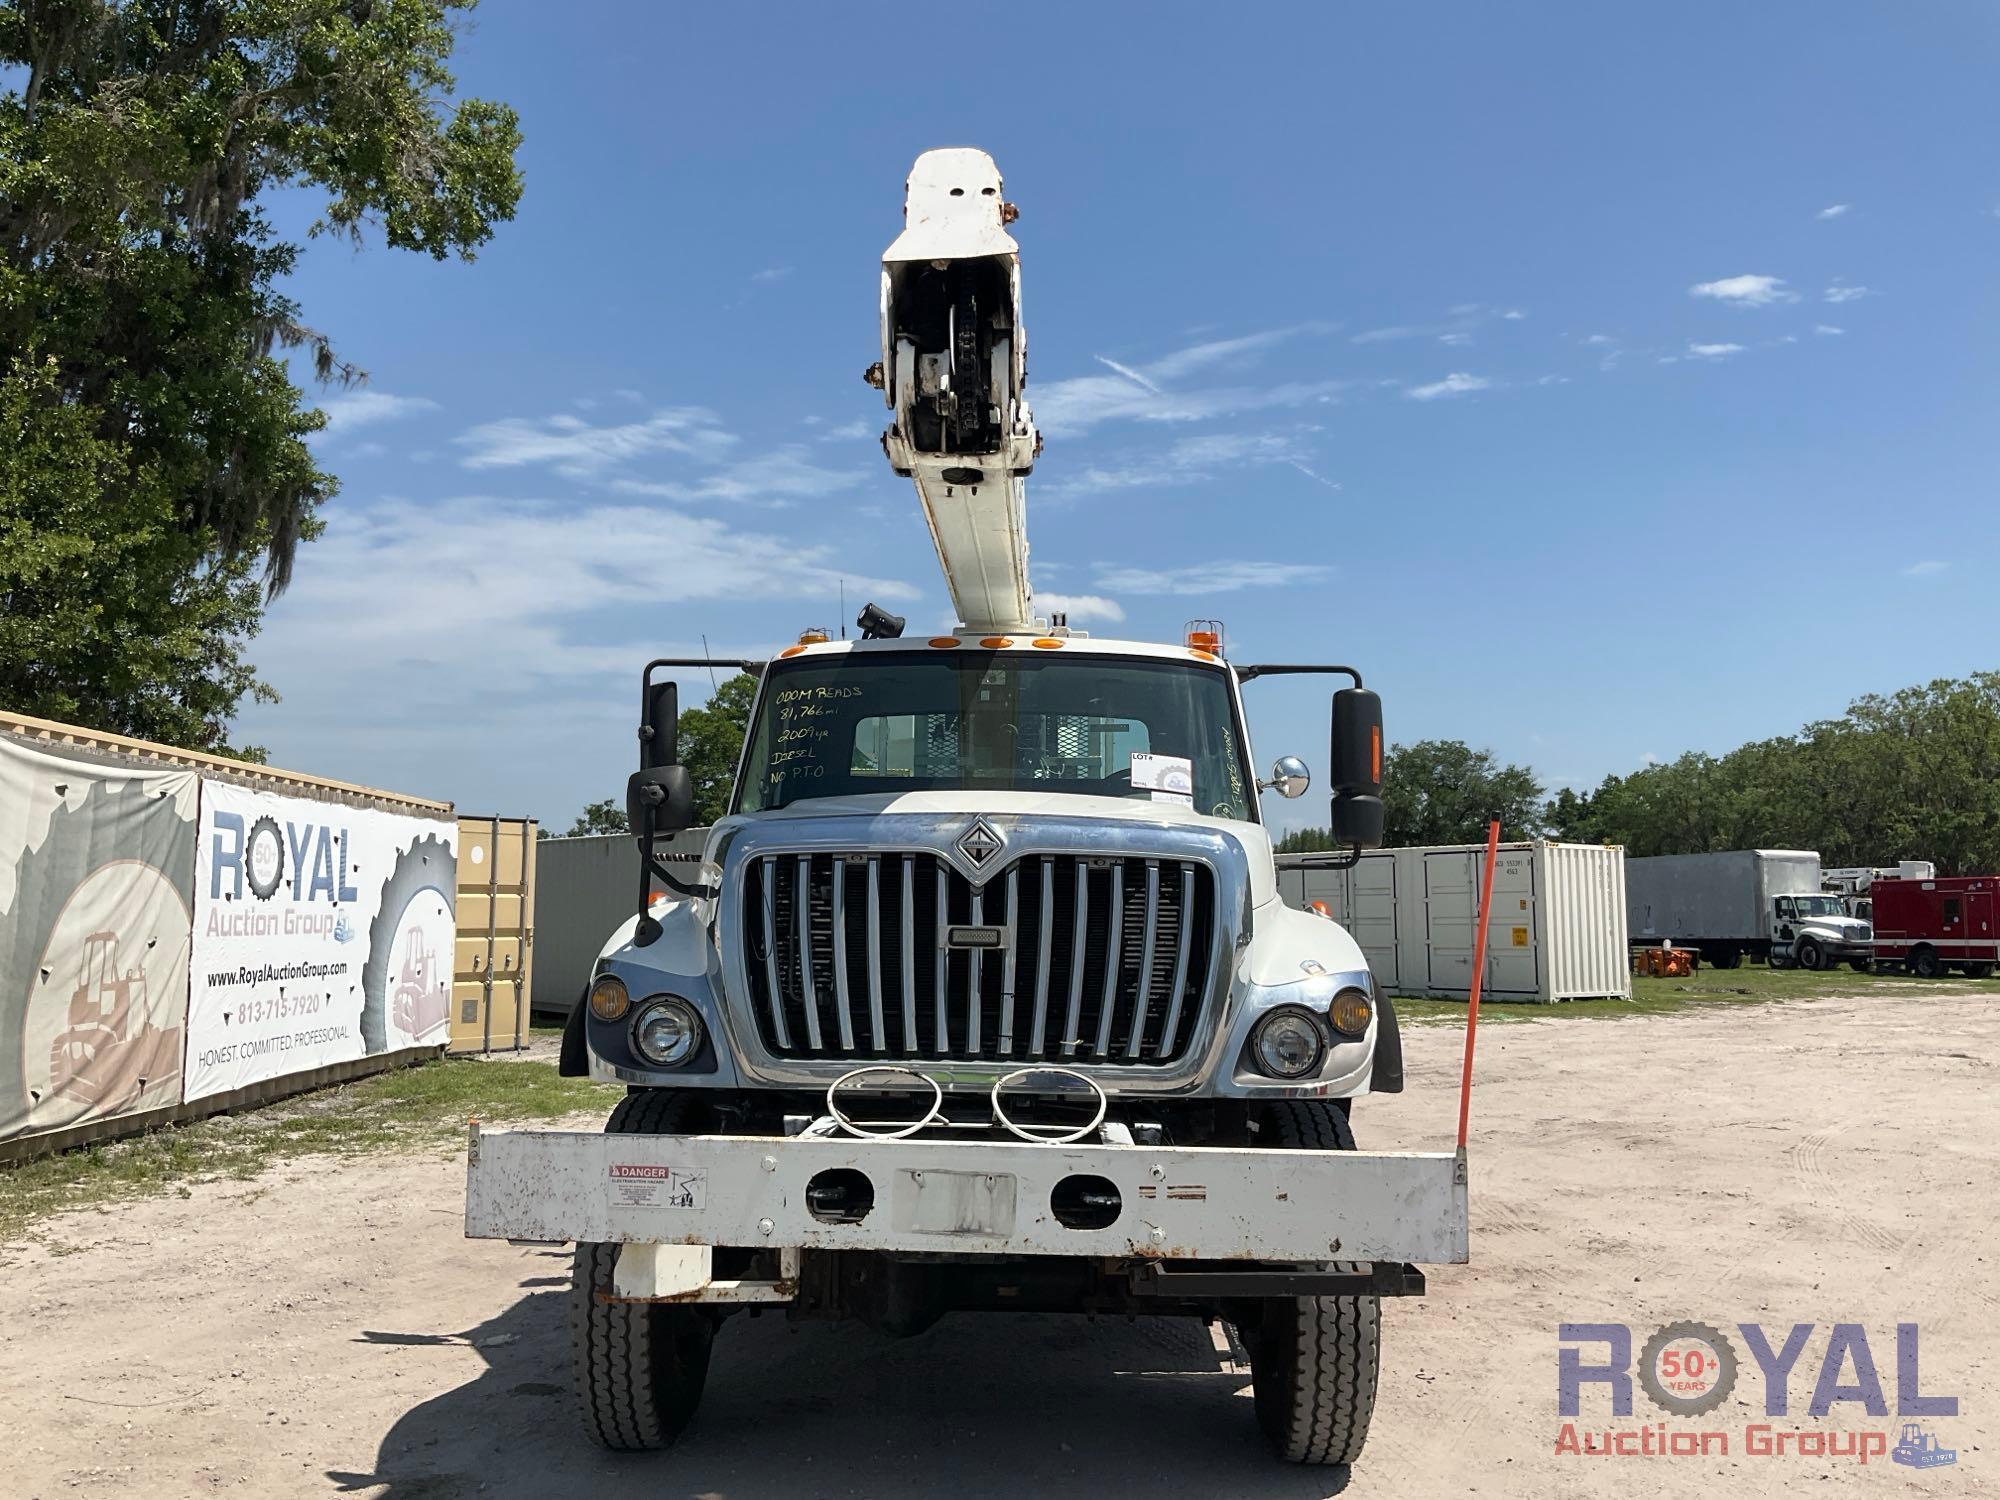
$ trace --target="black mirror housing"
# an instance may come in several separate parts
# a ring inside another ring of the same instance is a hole
[[[1330,775],[1333,793],[1330,818],[1332,837],[1337,845],[1366,849],[1380,848],[1385,833],[1385,810],[1382,798],[1383,726],[1380,696],[1372,691],[1355,686],[1334,693],[1332,708]]]
[[[678,833],[696,825],[695,795],[691,776],[686,767],[676,764],[646,768],[634,773],[628,781],[627,811],[631,832],[643,841],[657,835]]]
[[[642,689],[642,709],[639,733],[641,770],[648,771],[678,764],[677,731],[678,726],[677,685],[673,680],[652,681],[649,673]]]

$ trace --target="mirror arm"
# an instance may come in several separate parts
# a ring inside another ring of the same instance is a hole
[[[1336,674],[1349,676],[1355,689],[1365,686],[1358,670],[1350,666],[1335,664],[1242,664],[1233,668],[1239,683],[1246,683],[1263,676],[1315,674]]]
[[[1310,855],[1286,856],[1294,861],[1293,867],[1298,868],[1343,870],[1358,866],[1363,851],[1359,845],[1354,845],[1344,854],[1322,857]]]

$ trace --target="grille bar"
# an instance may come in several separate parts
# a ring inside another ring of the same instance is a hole
[[[767,1050],[782,1058],[882,1058],[1167,1065],[1183,1058],[1205,1016],[1219,928],[1214,876],[1200,862],[1159,857],[1033,855],[973,883],[942,857],[931,853],[788,854],[754,857],[743,873],[743,945],[752,1019]]]

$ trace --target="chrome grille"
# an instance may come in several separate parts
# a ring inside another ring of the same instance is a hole
[[[744,872],[742,940],[756,1024],[764,1046],[777,1057],[1084,1062],[1159,1065],[1180,1060],[1200,1025],[1215,941],[1215,881],[1206,864],[1169,858],[1028,855],[974,885],[941,855],[915,853],[755,855]],[[980,937],[997,940],[991,948],[968,945]]]

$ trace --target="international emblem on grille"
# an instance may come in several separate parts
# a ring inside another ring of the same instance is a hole
[[[1000,852],[1004,843],[1003,837],[982,817],[957,841],[957,848],[975,867],[984,868],[990,860]]]

